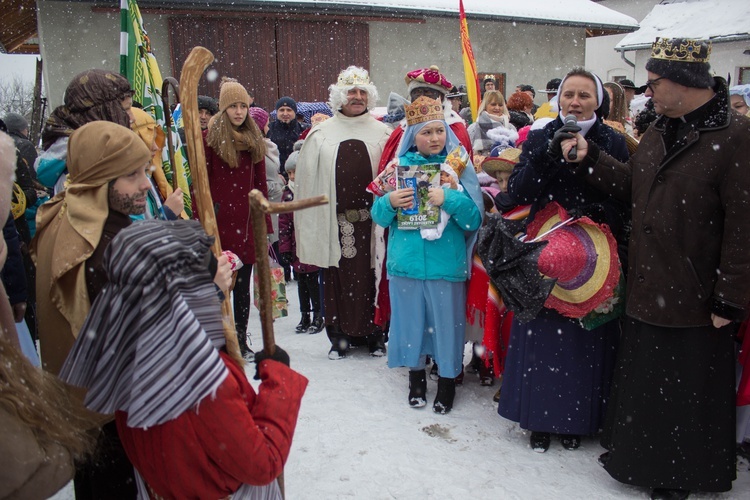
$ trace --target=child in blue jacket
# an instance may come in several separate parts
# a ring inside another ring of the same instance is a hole
[[[388,274],[391,305],[392,309],[388,350],[388,367],[410,367],[408,405],[417,408],[426,405],[425,355],[433,356],[439,367],[438,391],[433,406],[435,413],[447,413],[452,409],[455,392],[455,378],[462,368],[465,321],[466,283],[471,262],[466,253],[473,245],[482,220],[483,201],[475,171],[468,158],[465,168],[456,170],[445,163],[448,153],[461,146],[459,141],[446,123],[441,102],[422,96],[406,107],[407,126],[398,153],[399,165],[441,164],[443,186],[429,188],[429,202],[441,210],[439,227],[429,229],[399,229],[397,219],[398,208],[412,208],[414,190],[410,188],[396,189],[375,200],[372,210],[372,219],[379,225],[389,229],[386,266]]]

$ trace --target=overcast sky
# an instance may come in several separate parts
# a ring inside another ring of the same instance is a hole
[[[14,75],[18,75],[25,81],[34,82],[37,56],[31,55],[16,55],[0,54],[0,79],[12,79]]]

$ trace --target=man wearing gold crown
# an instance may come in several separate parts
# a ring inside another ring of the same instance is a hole
[[[379,160],[391,129],[371,116],[368,110],[375,105],[378,95],[367,71],[354,65],[339,73],[338,81],[329,87],[329,105],[335,112],[334,116],[313,128],[307,137],[298,157],[295,182],[299,199],[325,194],[329,199],[329,204],[294,213],[295,231],[299,258],[302,263],[316,265],[322,269],[326,329],[332,345],[328,355],[331,360],[345,358],[350,341],[367,343],[371,356],[385,356],[384,332],[373,324],[375,291],[373,223],[370,216],[373,197],[363,189],[375,176]]]
[[[635,154],[625,163],[618,162],[579,135],[557,138],[566,157],[573,146],[578,149],[577,172],[596,187],[632,204],[633,221],[629,249],[626,314],[605,430],[601,443],[610,451],[599,459],[609,474],[621,482],[652,488],[652,498],[687,498],[690,491],[722,492],[730,490],[735,475],[735,388],[734,336],[736,323],[746,318],[750,301],[750,251],[747,244],[750,233],[750,122],[730,112],[726,81],[711,75],[709,65],[710,41],[657,38],[646,66],[648,76],[646,95],[651,98],[659,118],[645,133]]]

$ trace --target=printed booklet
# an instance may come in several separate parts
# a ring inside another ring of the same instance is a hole
[[[420,165],[398,165],[397,171],[398,188],[412,187],[414,191],[413,206],[407,209],[399,208],[397,215],[397,224],[399,229],[416,229],[437,227],[440,215],[440,208],[430,204],[428,198],[428,188],[440,186],[440,163]]]

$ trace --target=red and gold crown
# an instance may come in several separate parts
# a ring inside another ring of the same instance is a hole
[[[652,46],[651,58],[662,60],[680,62],[708,63],[712,46],[710,41],[682,38],[665,38],[657,37]]]
[[[437,120],[441,120],[445,119],[442,103],[438,100],[431,99],[425,96],[421,96],[412,103],[404,106],[405,114],[408,126],[412,126],[421,123]]]

